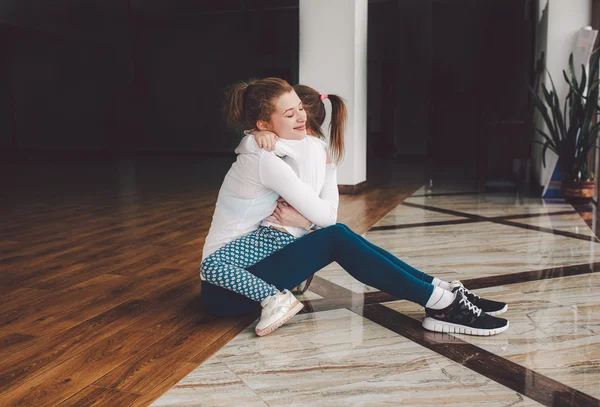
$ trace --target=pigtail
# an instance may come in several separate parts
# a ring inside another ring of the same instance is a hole
[[[330,148],[333,161],[337,164],[343,159],[344,153],[344,131],[347,118],[347,109],[344,101],[340,96],[328,94],[327,98],[331,101],[332,107],[330,129]]]
[[[322,128],[321,127],[325,120],[326,112],[324,103],[325,99],[329,99],[332,105],[329,146],[333,161],[337,164],[342,160],[344,153],[344,133],[345,123],[347,119],[347,109],[344,100],[340,97],[336,95],[321,94],[314,89],[304,85],[296,85],[294,88],[300,98],[307,113],[307,127],[313,136],[325,139]]]

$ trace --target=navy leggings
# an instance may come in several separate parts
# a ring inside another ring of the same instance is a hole
[[[251,273],[282,290],[296,286],[318,271],[334,261],[355,278],[365,284],[402,299],[406,299],[424,306],[433,292],[432,277],[413,268],[385,250],[371,243],[342,224],[338,224],[313,232],[291,243],[255,264],[247,268]],[[245,314],[260,309],[260,304],[242,295],[203,281],[201,292],[202,303],[208,312],[222,316],[235,316]]]

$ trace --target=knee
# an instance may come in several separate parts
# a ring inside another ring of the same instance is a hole
[[[209,258],[207,258],[201,263],[200,268],[200,273],[202,278],[207,281],[212,281],[212,279],[216,272],[215,261]]]
[[[331,226],[334,227],[335,227],[337,231],[337,233],[339,233],[347,235],[353,235],[355,234],[347,225],[340,223],[336,223],[338,224]]]
[[[352,233],[354,233],[348,226],[342,223],[338,223],[334,226],[337,226],[343,229],[347,232]]]
[[[353,233],[345,224],[338,223],[325,229],[326,230],[327,230],[330,235],[339,239],[349,235]]]

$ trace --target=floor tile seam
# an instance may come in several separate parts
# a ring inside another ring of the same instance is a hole
[[[572,211],[565,211],[549,213],[515,215],[497,216],[499,217],[487,217],[487,219],[471,219],[473,218],[463,216],[462,219],[457,219],[426,222],[397,225],[384,225],[372,227],[368,232],[373,232],[387,230],[405,229],[421,227],[430,227],[462,224],[481,223],[490,222],[493,220],[501,221],[511,219],[527,219],[545,216],[560,216],[579,213],[574,210]]]
[[[448,334],[455,342],[459,342],[461,347],[466,345],[484,351],[504,360],[508,363],[517,365],[526,370],[526,371],[530,371],[543,376],[543,374],[535,371],[510,360],[503,356],[498,355],[462,340],[454,335]],[[228,364],[216,355],[220,362],[224,366],[241,382],[262,400],[265,400],[251,388],[249,384],[233,371]],[[379,322],[363,316],[362,313],[356,311],[357,308],[364,309],[378,304],[373,304],[361,307],[344,307],[349,311],[368,319],[372,322],[384,328],[389,329],[386,325],[383,325]],[[411,338],[405,336],[398,332],[394,331],[395,334],[411,341],[426,348],[435,353],[441,356],[449,359],[458,364],[458,362],[449,358],[445,355],[434,350]],[[484,374],[474,370],[478,374],[514,391],[526,397],[531,398],[531,396],[520,392],[503,384]],[[575,391],[582,392],[562,383],[561,384]],[[405,315],[395,310],[391,309],[394,313]],[[418,320],[406,315],[405,316],[412,319],[417,322],[420,322]],[[556,380],[549,378],[548,379],[561,383]],[[328,312],[326,311],[318,311],[321,312]]]
[[[499,220],[492,218],[452,210],[425,205],[415,204],[407,202],[403,202],[402,205],[440,213],[443,213],[466,218],[472,219],[474,223],[487,222],[518,228],[557,235],[586,241],[590,241],[592,237],[596,243],[600,243],[600,239],[596,235],[588,236],[557,230],[550,228],[541,227],[514,222],[507,220]]]
[[[552,234],[565,237],[576,239],[588,242],[600,243],[600,241],[597,236],[593,233],[587,236],[582,234],[564,231],[557,229],[536,226],[524,224],[516,222],[508,221],[493,221],[492,219],[491,223],[520,228],[522,229],[535,231],[543,233]],[[586,225],[588,228],[590,227]]]
[[[328,280],[325,280],[330,284],[339,287],[339,289],[343,289],[339,291],[344,293],[344,294],[338,297],[334,297],[336,298],[340,298],[338,299],[342,300],[351,299],[346,297],[352,297],[350,296],[357,294],[343,287],[338,284],[332,282]],[[232,374],[233,374],[244,383],[244,384],[247,388],[249,386],[238,376],[232,371]],[[347,304],[341,305],[339,309],[345,308],[346,309],[350,309]],[[377,305],[381,305],[381,303],[373,303],[375,304],[370,304],[365,306]],[[224,362],[220,360],[228,369],[229,370],[231,371],[231,370]],[[261,397],[257,395],[261,400],[263,400],[268,406],[268,403],[261,398]],[[227,341],[229,342],[223,344],[223,346],[225,346],[231,341]],[[327,312],[325,311],[314,311],[317,312]],[[489,220],[480,220],[483,222],[487,221]],[[571,213],[576,213],[576,211],[572,211],[574,212],[568,212]],[[309,311],[309,313],[313,313],[313,311]],[[462,216],[465,217],[468,219],[470,217]],[[199,366],[203,364],[204,362],[200,364],[199,365]],[[370,231],[372,228],[368,230]],[[326,297],[322,298],[325,299],[325,298]],[[548,214],[543,214],[546,215]],[[254,392],[252,389],[251,390]]]
[[[600,405],[600,400],[583,392],[526,367],[477,346],[469,343],[452,334],[445,334],[452,338],[452,343],[445,345],[449,347],[459,347],[462,351],[466,348],[474,348],[473,356],[478,358],[482,355],[491,355],[499,359],[508,365],[515,365],[524,370],[523,377],[537,376],[548,381],[558,383],[574,393],[597,400],[599,404],[585,404],[585,406],[593,406]],[[439,352],[433,347],[426,346],[425,341],[420,342],[401,333],[394,329],[388,324],[383,324],[376,320],[364,315],[364,313],[368,308],[375,309],[379,307],[384,307],[380,304],[372,304],[362,307],[352,307],[347,309],[357,314],[386,329],[389,329],[410,341],[426,348],[433,352],[469,369],[482,376],[487,378],[500,385],[518,393],[541,404],[549,406],[553,406],[556,404],[547,404],[534,397],[530,394],[525,394],[518,389],[510,387],[505,384],[500,382],[490,375],[482,373]],[[418,320],[393,309],[386,307],[388,311],[403,317],[408,318],[418,323]]]
[[[220,363],[240,381],[243,385],[268,406],[270,406],[270,404],[259,395],[245,380],[233,371],[229,365],[216,354],[213,356],[216,356]]]
[[[380,221],[390,214],[392,211],[404,203],[408,199],[412,196],[408,195],[401,199],[401,200],[397,205],[392,207],[388,209],[384,212],[380,214],[377,220],[370,222],[368,226],[364,229],[358,231],[360,235],[364,235]],[[424,186],[424,184],[417,183],[418,187],[411,187],[413,193]],[[404,194],[400,194],[401,197]]]
[[[507,285],[555,279],[558,278],[564,278],[595,274],[595,273],[600,272],[600,262],[596,262],[592,263],[585,263],[563,266],[554,267],[545,269],[531,270],[513,273],[503,274],[484,277],[463,280],[461,281],[466,284],[478,282],[477,289],[499,287]],[[506,278],[522,276],[529,274],[532,276],[539,273],[540,274],[539,278],[520,281],[516,280],[512,281],[500,281],[499,284],[485,284],[486,280],[491,280],[499,278]],[[551,272],[555,270],[576,270],[578,267],[592,266],[589,270],[570,273],[567,271],[567,275],[557,273],[553,274]]]
[[[580,210],[575,209],[584,223],[587,225],[591,232],[596,238],[596,239],[600,240],[600,229],[596,228],[596,225],[598,221],[594,219],[598,213],[598,209],[597,202],[595,206],[595,207],[588,211]],[[592,219],[590,219],[590,224],[583,216],[584,213],[592,213]]]
[[[348,308],[348,303],[352,301],[353,296],[362,296],[366,299],[376,295],[385,295],[386,293],[382,291],[378,291],[365,293],[357,293],[340,286],[340,288],[346,290],[349,294],[332,297],[325,297],[321,299],[311,300],[304,300],[303,303],[314,304],[318,307],[318,304],[337,299],[340,303],[339,306],[332,305],[330,310]],[[591,264],[594,267],[599,267],[599,270],[591,270],[575,274],[565,275],[540,275],[541,278],[522,281],[500,281],[499,284],[487,285],[478,285],[476,289],[501,287],[508,285],[548,280],[559,278],[579,277],[585,275],[591,275],[600,272],[600,263],[600,262]],[[499,277],[509,277],[512,275],[516,276],[531,272],[535,273],[547,270],[554,270],[562,267],[557,268],[527,271],[473,279],[472,280],[466,279],[461,281],[468,287],[470,281],[475,280],[479,282],[486,279],[493,279]],[[389,298],[367,304],[366,306],[378,304],[384,304],[388,302],[407,301],[389,295]],[[590,264],[585,263],[578,265],[564,266],[574,268],[580,266],[586,266]],[[308,310],[304,313],[325,312],[322,310],[313,311]],[[332,285],[337,283],[328,282]]]
[[[481,196],[482,194],[476,191],[472,191],[474,192],[457,192],[441,193],[435,194],[437,193],[414,195],[410,197],[412,198],[423,197],[427,198],[428,197],[451,196],[465,196],[470,195],[477,196]]]

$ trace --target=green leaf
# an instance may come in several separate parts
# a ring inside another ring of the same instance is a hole
[[[545,133],[539,129],[537,128],[535,128],[535,132],[536,130],[546,141],[546,143],[550,144],[550,148],[553,149],[551,150],[558,154],[558,150],[557,146],[553,143],[552,139]],[[540,143],[543,144],[545,143]]]
[[[548,148],[549,144],[547,142],[542,151],[542,160],[544,168],[546,167],[546,152]]]
[[[548,114],[548,110],[545,105],[535,91],[530,86],[530,91],[533,97],[534,105],[540,113],[553,139],[560,141],[560,137],[558,135],[553,121]]]

